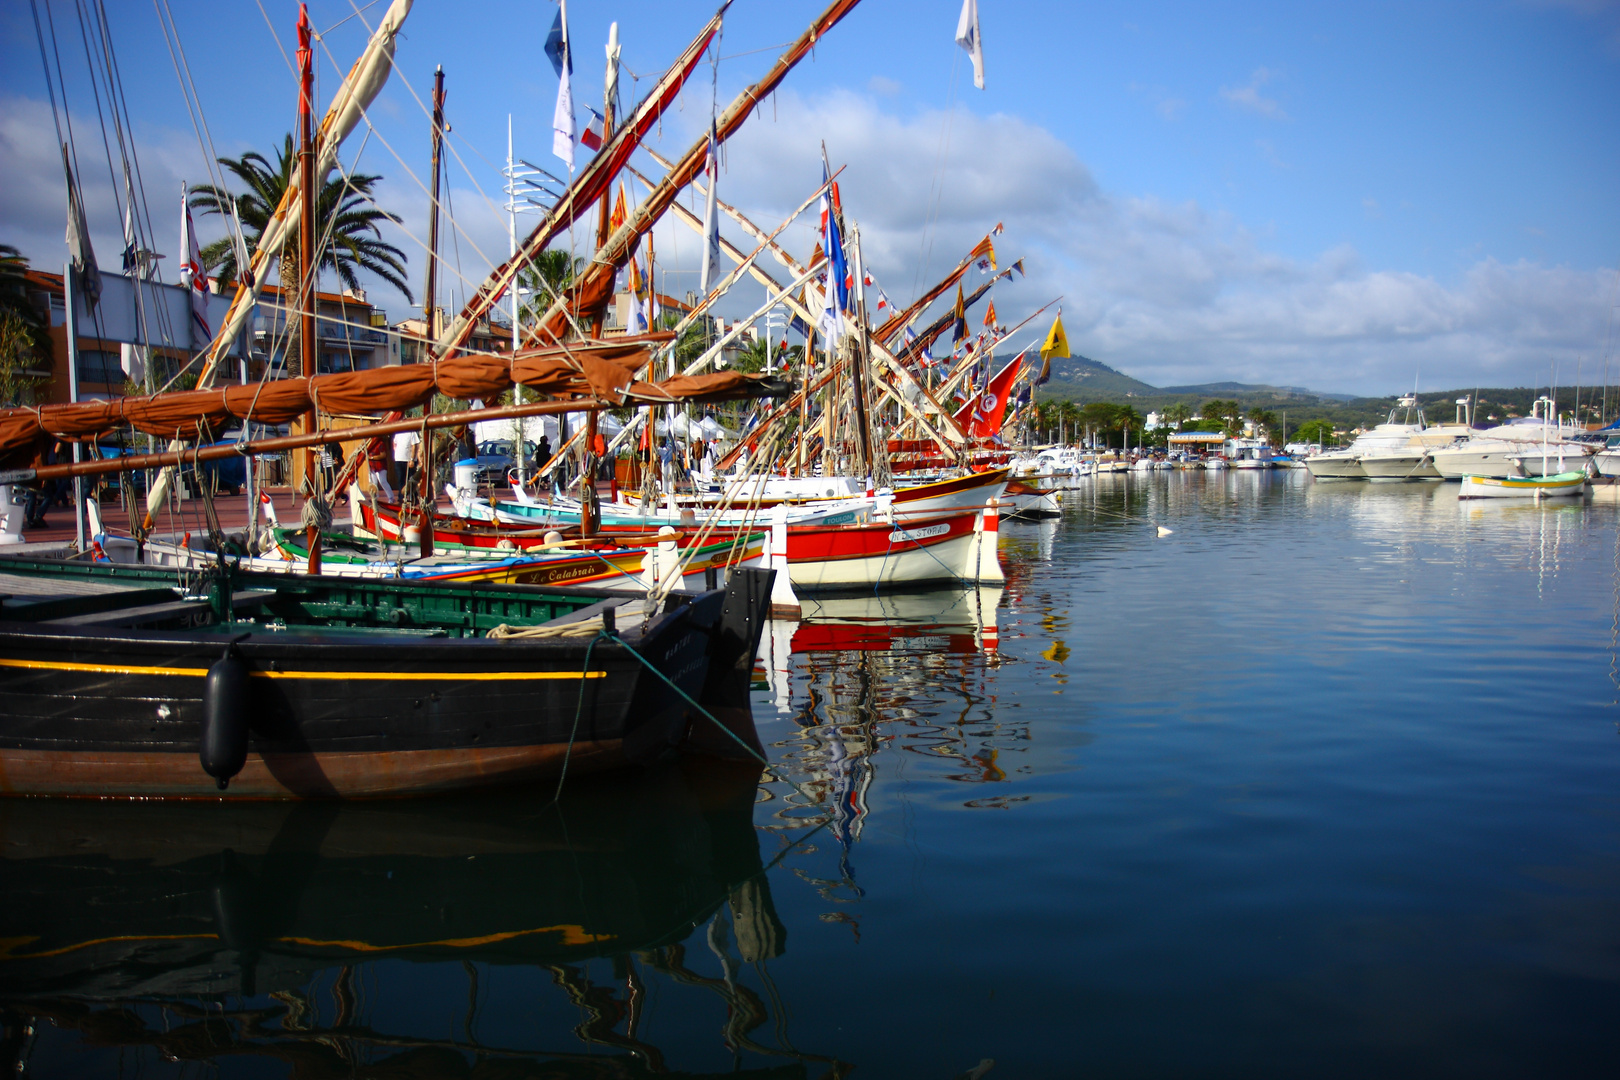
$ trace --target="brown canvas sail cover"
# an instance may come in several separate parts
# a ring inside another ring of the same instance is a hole
[[[789,387],[778,380],[732,371],[672,378],[661,383],[635,382],[635,373],[649,361],[650,347],[644,342],[607,344],[591,342],[524,352],[511,361],[499,356],[460,356],[434,364],[404,365],[338,374],[71,404],[0,410],[0,468],[21,468],[36,462],[52,439],[91,441],[127,426],[162,439],[210,440],[235,421],[250,419],[265,424],[285,423],[314,409],[326,414],[399,412],[428,402],[436,391],[454,397],[492,399],[515,381],[536,392],[554,398],[588,397],[608,403],[732,400],[752,396],[781,396]]]

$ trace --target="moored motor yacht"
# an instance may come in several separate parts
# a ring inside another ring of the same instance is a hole
[[[1499,478],[1556,474],[1581,467],[1595,447],[1591,444],[1576,439],[1585,433],[1585,427],[1561,422],[1555,417],[1553,399],[1543,396],[1534,403],[1532,416],[1513,419],[1503,424],[1478,432],[1466,441],[1437,450],[1431,456],[1436,469],[1444,479],[1459,479],[1465,476],[1483,476]]]
[[[1361,464],[1363,456],[1375,451],[1404,449],[1411,439],[1425,428],[1423,417],[1414,395],[1402,396],[1390,411],[1386,422],[1358,436],[1349,447],[1313,455],[1305,459],[1305,466],[1315,479],[1366,479],[1368,474]],[[1396,422],[1396,413],[1404,411],[1403,422]],[[1412,412],[1418,413],[1416,423],[1412,422]]]
[[[1464,423],[1448,423],[1427,426],[1420,432],[1412,436],[1404,447],[1371,450],[1361,456],[1360,464],[1368,479],[1378,481],[1439,480],[1443,478],[1433,462],[1433,454],[1439,450],[1457,445],[1477,434],[1476,430]]]

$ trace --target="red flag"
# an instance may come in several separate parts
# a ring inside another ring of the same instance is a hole
[[[1022,352],[991,378],[986,388],[966,404],[954,418],[970,437],[989,440],[1000,434],[1013,383],[1016,379],[1024,354]]]
[[[990,328],[996,327],[996,315],[993,300],[988,303],[983,325]]]

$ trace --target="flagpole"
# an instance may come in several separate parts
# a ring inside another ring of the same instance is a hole
[[[512,129],[512,115],[508,115],[508,141],[507,166],[509,226],[509,258],[515,257],[517,249],[516,228],[517,198]],[[516,473],[519,489],[527,488],[526,454],[526,423],[520,417],[516,422]],[[512,354],[515,358],[520,342],[519,318],[520,314],[519,277],[514,277],[511,284],[512,342]],[[523,392],[521,384],[514,383],[514,405],[522,406],[523,402]]]
[[[65,334],[67,343],[70,401],[77,404],[80,395],[78,365],[77,315],[75,309],[74,274],[71,258],[64,268],[64,294]],[[75,474],[73,481],[77,549],[82,554],[86,549],[86,528],[83,497],[83,479]],[[82,445],[76,439],[72,446],[73,460],[76,465],[81,461]],[[126,493],[126,498],[132,497],[132,493]]]

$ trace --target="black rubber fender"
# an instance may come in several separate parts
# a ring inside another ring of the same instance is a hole
[[[200,762],[205,772],[214,778],[220,791],[227,789],[230,780],[241,771],[246,761],[250,729],[250,671],[233,644],[227,648],[225,655],[210,668],[205,679],[202,729],[199,747]]]

